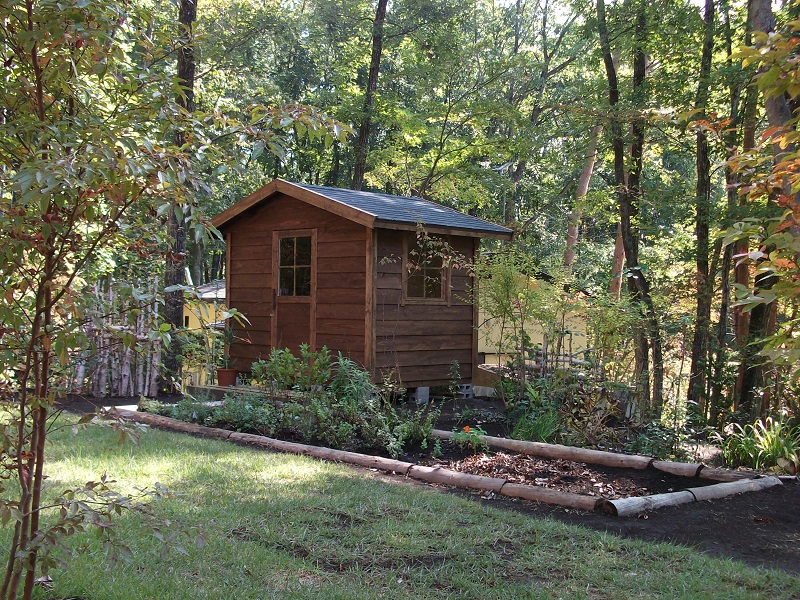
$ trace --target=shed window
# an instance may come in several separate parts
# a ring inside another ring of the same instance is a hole
[[[312,248],[310,235],[301,237],[293,237],[281,238],[279,242],[279,287],[281,296],[311,296],[311,270]]]
[[[445,272],[443,265],[443,256],[437,244],[431,244],[427,238],[409,240],[406,266],[407,264],[406,297],[412,299],[443,299],[446,287],[444,282]]]

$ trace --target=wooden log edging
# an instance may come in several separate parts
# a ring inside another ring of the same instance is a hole
[[[438,467],[429,467],[387,458],[275,439],[260,435],[232,432],[228,430],[203,426],[149,413],[117,409],[110,409],[107,415],[200,436],[215,438],[332,461],[344,462],[406,476],[431,483],[470,488],[502,495],[588,511],[601,511],[618,516],[635,515],[647,510],[705,499],[718,498],[748,491],[755,491],[783,483],[776,477],[741,480],[665,494],[614,500],[567,492],[561,492],[540,486],[510,483],[505,479],[475,475]],[[485,436],[480,436],[485,443],[525,453],[521,446],[533,444],[535,450],[551,454],[532,454],[552,458],[567,458],[554,453],[566,448],[572,460],[608,466],[644,469],[659,461],[647,457],[628,455],[618,455],[613,453]],[[452,438],[452,432],[434,430],[434,435],[447,439]],[[618,462],[604,455],[616,458],[640,460]],[[704,465],[691,465],[698,473]],[[667,463],[666,469],[682,463]]]
[[[691,488],[682,491],[641,497],[634,497],[611,500],[604,500],[598,508],[604,512],[622,517],[634,516],[649,510],[705,500],[718,499],[740,493],[758,491],[782,484],[778,477],[771,476],[757,479],[743,479],[738,481],[721,483],[702,487]]]
[[[730,482],[755,478],[756,474],[711,468],[701,463],[685,463],[670,461],[663,461],[640,455],[629,455],[597,450],[578,448],[556,444],[549,444],[489,436],[478,436],[479,440],[487,445],[539,457],[551,459],[561,459],[616,468],[655,469],[672,475],[693,478],[700,478],[723,482]],[[442,439],[452,440],[454,432],[434,429],[431,434]]]
[[[491,436],[478,436],[479,440],[488,445],[544,458],[569,460],[611,467],[622,468],[645,469],[650,467],[654,460],[653,458],[636,455],[628,455],[596,450],[579,448],[555,444],[549,444],[538,442],[531,442]],[[451,440],[454,432],[434,429],[431,434],[442,439]]]
[[[691,478],[699,476],[705,466],[697,463],[684,463],[668,461],[653,460],[650,467],[672,475]]]

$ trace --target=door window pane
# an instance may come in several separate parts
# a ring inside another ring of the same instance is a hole
[[[310,236],[283,238],[279,239],[279,295],[284,296],[311,296],[311,270],[312,248]]]
[[[299,237],[294,239],[296,243],[295,260],[295,264],[298,266],[311,266],[311,237]]]
[[[280,296],[288,296],[295,295],[294,291],[295,287],[294,269],[290,267],[282,267],[279,271],[279,280]]]
[[[294,265],[295,245],[295,238],[284,238],[280,240],[280,266],[289,266]]]
[[[297,267],[295,270],[295,295],[300,296],[311,296],[311,267]]]

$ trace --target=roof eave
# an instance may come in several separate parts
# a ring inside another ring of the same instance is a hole
[[[214,227],[221,230],[230,222],[276,193],[283,193],[294,197],[306,203],[372,229],[375,223],[375,216],[366,212],[341,203],[292,183],[281,179],[276,179],[269,183],[212,218],[211,222]]]
[[[378,228],[407,231],[416,231],[418,226],[422,226],[426,232],[443,235],[449,235],[480,238],[491,238],[509,241],[513,239],[514,231],[509,229],[507,232],[492,230],[458,228],[420,223],[415,224],[409,223],[375,219],[374,227]]]

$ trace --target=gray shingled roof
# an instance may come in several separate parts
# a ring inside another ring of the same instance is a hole
[[[373,216],[379,221],[394,223],[420,224],[504,235],[512,234],[512,230],[504,227],[420,198],[398,196],[382,193],[359,191],[297,183],[292,184]]]

